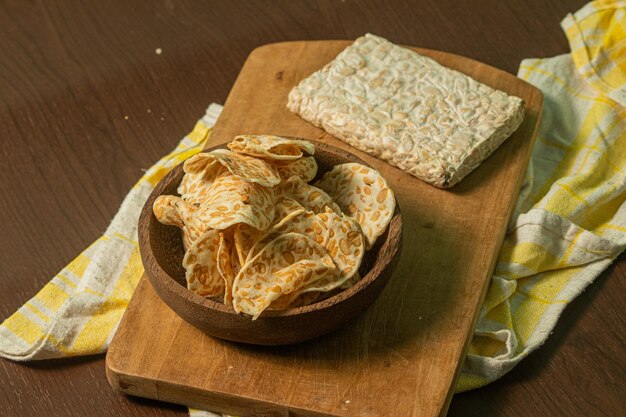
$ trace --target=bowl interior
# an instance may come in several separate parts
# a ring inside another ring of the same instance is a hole
[[[148,238],[153,259],[162,271],[158,271],[159,276],[165,275],[174,281],[186,298],[210,308],[230,313],[236,314],[233,309],[221,303],[200,296],[186,289],[185,270],[182,265],[182,261],[184,254],[180,229],[174,226],[166,226],[158,221],[151,210],[152,204],[159,195],[178,195],[177,190],[184,174],[181,164],[169,173],[156,187],[146,205],[145,211],[149,208],[149,212],[141,217],[149,221]],[[389,233],[392,224],[401,222],[397,201],[396,210],[392,222],[383,235],[378,238],[374,247],[365,253],[359,272],[362,278],[357,284],[328,298],[306,306],[282,310],[272,310],[263,312],[263,316],[273,316],[296,315],[327,306],[350,297],[376,278],[376,272],[382,268],[373,268],[377,264],[391,261],[382,255],[381,249],[389,240]],[[316,152],[315,156],[318,166],[318,173],[313,182],[336,165],[349,162],[355,162],[367,165],[364,161],[354,155],[335,147],[321,143],[313,142],[316,146]],[[206,150],[224,148],[225,144]]]

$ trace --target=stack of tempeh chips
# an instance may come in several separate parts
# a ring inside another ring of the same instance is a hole
[[[363,165],[352,163],[338,165],[322,176],[315,186],[308,184],[317,175],[317,164],[314,156],[315,148],[311,142],[267,135],[246,135],[236,137],[228,146],[230,150],[220,149],[195,155],[184,163],[185,174],[178,190],[180,196],[159,196],[152,209],[160,223],[180,227],[186,252],[183,259],[188,289],[200,295],[219,300],[256,319],[266,309],[282,309],[309,304],[352,285],[359,280],[358,270],[365,252],[385,230],[395,211],[395,197],[384,178],[376,171]]]

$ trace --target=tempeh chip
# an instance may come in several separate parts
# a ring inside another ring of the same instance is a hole
[[[244,264],[250,250],[258,239],[263,235],[263,232],[253,227],[243,223],[234,226],[234,244],[239,262],[242,266]]]
[[[288,233],[279,236],[264,247],[257,255],[245,264],[235,279],[233,286],[233,306],[235,310],[253,316],[253,321],[275,300],[283,294],[289,294],[304,286],[316,281],[335,270],[334,262],[322,246],[305,236],[297,233]]]
[[[226,168],[216,163],[215,169],[209,169],[199,172],[193,172],[185,173],[177,190],[177,191],[184,200],[189,203],[198,206],[205,198],[210,187],[217,177]]]
[[[258,184],[246,181],[226,171],[215,180],[204,201],[197,211],[197,217],[210,228],[219,229],[224,229],[239,223],[245,223],[259,230],[266,230],[272,223],[275,213],[275,201],[273,189],[264,187]]]
[[[319,292],[309,292],[303,293],[299,291],[289,294],[283,295],[276,299],[267,309],[274,310],[281,310],[289,308],[295,308],[304,306],[312,304],[322,297],[323,293]]]
[[[199,295],[213,298],[220,297],[224,294],[225,284],[217,266],[218,260],[218,250],[220,243],[220,232],[217,230],[208,230],[196,240],[186,253],[183,259],[183,265],[186,271],[187,288]]]
[[[198,153],[185,161],[183,168],[186,173],[198,173],[203,172],[210,177],[217,177],[211,171],[219,170],[223,165],[233,175],[241,179],[267,187],[271,187],[280,183],[280,176],[274,167],[263,160],[224,149],[217,149],[207,153]]]
[[[394,213],[395,207],[395,199],[393,191],[378,171],[357,163],[348,163],[337,165],[330,171],[324,174],[315,185],[326,192],[339,206],[343,212],[356,219],[361,226],[367,242],[366,249],[370,249],[374,244],[376,240],[386,229]]]
[[[305,211],[305,208],[301,204],[294,200],[288,197],[282,197],[277,201],[275,211],[275,218],[274,225],[282,222],[287,221],[293,216]]]
[[[328,291],[341,285],[357,273],[362,261],[365,251],[365,240],[359,224],[355,219],[343,215],[339,215],[326,207],[326,213],[320,213],[315,216],[320,219],[320,224],[322,228],[327,230],[327,235],[323,245],[333,260],[337,268],[336,272],[333,277],[327,277],[330,281],[323,287],[324,291]]]
[[[268,244],[282,234],[293,233],[297,233],[305,235],[322,246],[326,240],[325,237],[328,234],[320,226],[314,212],[302,210],[297,212],[294,211],[295,214],[286,218],[269,228],[255,243],[250,249],[246,259],[246,263],[254,257]],[[315,230],[319,230],[319,234],[315,235]]]
[[[161,195],[155,201],[153,205],[153,211],[158,221],[164,224],[175,226],[181,228],[183,237],[183,244],[186,250],[190,247],[197,238],[207,230],[207,225],[197,218],[196,214],[197,208],[179,197],[167,195]]]
[[[281,180],[286,180],[295,175],[301,178],[304,182],[308,182],[314,179],[317,173],[318,166],[314,157],[312,156],[306,156],[293,161],[274,161],[273,164],[278,172]]]
[[[176,203],[181,199],[179,197],[168,195],[161,195],[153,202],[153,212],[158,221],[166,225],[176,226],[180,228],[184,228],[184,222],[183,217]]]
[[[223,301],[225,305],[232,306],[232,286],[236,275],[235,268],[238,264],[236,259],[232,259],[232,253],[231,249],[234,245],[232,235],[225,233],[220,233],[220,237],[217,256],[217,269],[224,281],[224,296]]]
[[[322,245],[333,259],[337,268],[333,274],[329,274],[291,294],[282,296],[269,307],[276,310],[287,305],[291,308],[312,303],[323,295],[333,295],[331,291],[347,289],[360,280],[358,271],[365,253],[364,240],[359,224],[353,218],[337,214],[327,208],[325,213],[314,214],[309,212],[300,215],[277,228],[269,228],[268,235],[259,241],[252,249],[249,256],[255,254],[257,246],[263,246],[269,240],[283,233],[295,232],[304,234]]]
[[[290,198],[296,201],[306,209],[317,213],[324,212],[325,207],[327,206],[337,213],[341,213],[341,209],[326,192],[307,183],[297,176],[293,176],[287,180],[283,181],[277,188],[276,193],[284,197]]]
[[[303,156],[303,151],[310,155],[314,155],[315,151],[315,147],[311,142],[272,135],[238,135],[233,141],[228,144],[229,149],[235,152],[262,158],[280,160],[295,160]]]
[[[278,236],[289,233],[297,233],[305,235],[323,247],[331,257],[337,268],[335,274],[327,277],[323,287],[329,290],[341,285],[352,277],[358,270],[362,261],[365,250],[364,245],[364,239],[359,224],[352,218],[334,212],[327,207],[323,213],[316,214],[310,211],[301,213],[286,222],[274,225],[250,250],[247,258],[247,262],[258,253],[266,245]]]

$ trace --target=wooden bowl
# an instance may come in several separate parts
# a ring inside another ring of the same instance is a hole
[[[263,345],[281,345],[299,342],[317,337],[342,327],[354,319],[371,305],[384,288],[391,276],[401,250],[402,218],[396,201],[396,210],[386,232],[379,237],[374,247],[366,253],[359,271],[363,278],[352,287],[331,297],[307,306],[277,311],[266,311],[254,322],[249,316],[235,313],[232,308],[193,293],[186,288],[185,273],[182,263],[184,252],[180,231],[177,227],[163,225],[154,216],[152,208],[154,200],[162,194],[177,195],[177,188],[184,174],[181,163],[161,180],[147,200],[139,219],[139,243],[142,260],[148,277],[161,299],[183,319],[212,336],[233,341]],[[356,162],[366,165],[361,159],[343,150],[323,143],[314,142],[316,147],[315,157],[319,167],[318,177],[335,165],[348,162]],[[211,149],[225,148],[224,144]]]

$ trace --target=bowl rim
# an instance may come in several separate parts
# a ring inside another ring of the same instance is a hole
[[[143,207],[138,222],[138,238],[141,257],[146,273],[151,281],[157,280],[177,296],[202,307],[239,317],[249,317],[240,313],[222,303],[199,295],[187,289],[163,269],[154,254],[150,240],[150,222],[157,221],[152,209],[153,204],[157,197],[163,194],[163,190],[170,182],[172,177],[179,175],[185,161],[183,161],[172,169],[159,181],[150,194]],[[264,318],[297,316],[320,310],[346,301],[369,286],[379,277],[380,273],[374,274],[376,263],[374,263],[368,272],[353,286],[325,299],[303,306],[279,310],[265,310],[259,319]],[[382,271],[387,265],[391,264],[401,246],[402,232],[402,217],[398,201],[394,191],[396,202],[395,210],[384,234],[386,238],[379,247],[377,254],[390,247],[390,253],[382,267],[377,270]],[[300,137],[288,136],[282,136],[296,139],[309,141],[315,145],[316,150],[321,150],[340,156],[349,155],[350,162],[359,163],[371,168],[371,166],[353,153],[326,143]],[[198,151],[202,152],[209,152],[216,149],[225,149],[227,142]],[[399,232],[391,236],[389,232],[393,223]]]

